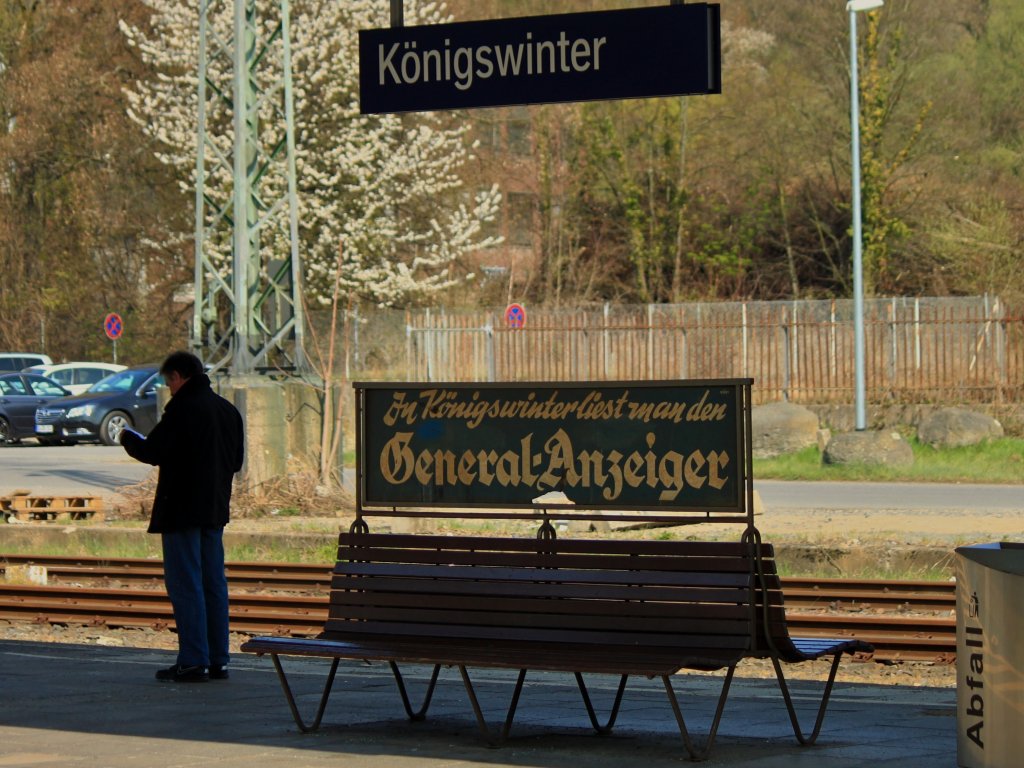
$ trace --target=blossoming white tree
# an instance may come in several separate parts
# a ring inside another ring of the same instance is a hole
[[[495,218],[501,198],[496,187],[472,194],[463,189],[459,169],[470,158],[465,126],[446,114],[360,115],[358,107],[358,29],[387,26],[387,4],[379,0],[292,0],[292,64],[294,86],[296,158],[299,195],[300,248],[308,300],[329,304],[337,276],[339,242],[345,242],[340,271],[342,289],[374,304],[391,306],[416,302],[451,285],[456,278],[451,266],[465,254],[494,243],[482,234],[482,224]],[[198,17],[195,0],[142,0],[153,12],[146,29],[121,24],[125,36],[157,74],[128,93],[131,118],[163,147],[159,159],[177,170],[184,193],[194,189],[197,147]],[[444,3],[406,0],[405,15],[408,24],[440,23],[447,19]],[[225,0],[207,16],[216,37],[230,40],[234,0]],[[207,129],[221,153],[230,157],[233,134],[229,119]],[[231,74],[229,56],[208,58],[209,79],[225,81]],[[268,19],[264,44],[278,46],[269,29],[276,5],[272,0],[257,0],[258,17]],[[269,233],[263,247],[287,254],[286,234]],[[216,172],[206,181],[228,190],[232,179]],[[271,176],[260,182],[270,188],[284,186],[284,179]],[[229,264],[230,244],[226,240],[220,245],[222,262]],[[260,120],[275,120],[271,106],[263,109]],[[184,237],[185,233],[167,233],[168,239]],[[281,59],[267,55],[268,66]]]

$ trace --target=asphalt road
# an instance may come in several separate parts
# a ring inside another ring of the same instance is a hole
[[[1019,511],[1024,519],[1024,485],[980,485],[966,484],[835,482],[796,482],[765,480],[755,481],[755,488],[767,509],[773,510],[784,509],[791,510],[827,508],[837,510],[913,510],[928,509],[938,511],[962,510]]]
[[[1019,511],[1024,518],[1024,483],[1015,486],[995,485],[822,482],[790,482],[763,480],[754,482],[766,510],[812,510],[826,508],[837,510],[954,510]],[[0,446],[0,495],[6,495],[17,489],[25,489],[36,495],[60,495],[83,494],[113,496],[121,487],[135,484],[144,479],[153,468],[133,460],[119,447],[87,445],[44,447],[28,441],[20,445]]]
[[[33,495],[91,495],[110,496],[116,494],[119,488],[137,483],[144,479],[153,468],[138,462],[128,456],[122,448],[86,444],[71,446],[40,446],[31,440],[21,444],[0,446],[0,495],[6,495],[17,489],[27,490]]]

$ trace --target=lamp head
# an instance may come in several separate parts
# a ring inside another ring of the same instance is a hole
[[[884,0],[848,0],[846,6],[847,12],[860,12],[873,10],[882,7],[884,4]]]

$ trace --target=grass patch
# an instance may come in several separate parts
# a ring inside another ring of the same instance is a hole
[[[965,447],[937,449],[911,438],[909,442],[914,454],[914,464],[909,467],[892,467],[869,465],[823,465],[818,447],[811,446],[801,451],[771,459],[754,459],[754,478],[811,481],[877,481],[1024,484],[1024,438],[1003,438]]]
[[[320,543],[286,543],[270,540],[265,543],[230,546],[225,547],[225,559],[230,562],[241,562],[318,564],[322,563],[329,567],[337,560],[337,539],[335,537]]]
[[[8,542],[3,545],[3,554],[75,557],[96,557],[110,559],[135,558],[160,559],[162,555],[159,536],[150,536],[112,541],[84,536],[58,542]],[[321,541],[298,541],[269,537],[256,543],[225,545],[225,559],[232,562],[255,562],[268,563],[277,562],[307,564],[334,563],[337,556],[337,536],[333,535]]]
[[[792,564],[777,558],[777,569],[782,578],[820,579],[827,578],[868,579],[891,581],[947,581],[955,574],[952,560],[947,566],[937,565],[927,567],[901,566],[865,565],[840,571],[826,564],[809,565],[805,564]]]
[[[95,557],[111,559],[134,558],[158,559],[162,557],[159,537],[140,537],[136,539],[125,539],[114,542],[107,540],[85,536],[75,536],[59,542],[47,541],[4,542],[3,550],[5,554],[74,557]]]

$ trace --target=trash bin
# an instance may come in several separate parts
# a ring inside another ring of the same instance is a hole
[[[957,547],[957,764],[966,768],[1005,768],[1024,764],[1024,543],[1001,543]]]

